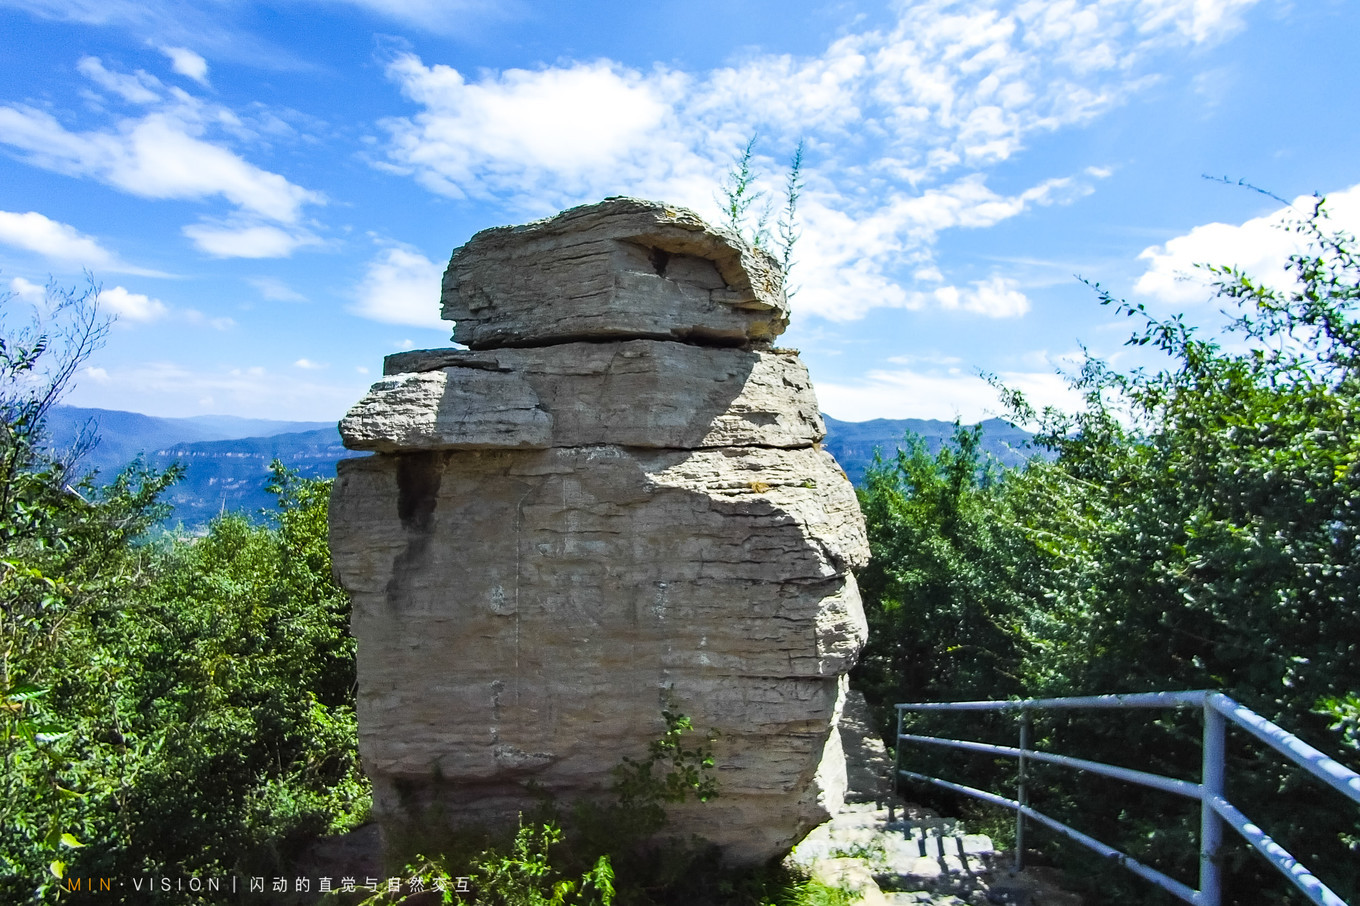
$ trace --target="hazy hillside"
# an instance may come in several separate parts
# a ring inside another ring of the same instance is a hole
[[[332,422],[296,422],[261,419],[248,419],[231,416],[202,416],[183,418],[162,418],[124,411],[64,406],[56,406],[48,417],[47,428],[54,450],[68,450],[81,431],[88,427],[101,441],[81,459],[85,470],[116,471],[140,453],[149,454],[180,444],[208,441],[219,441],[335,428]]]
[[[186,468],[185,479],[170,489],[167,498],[175,507],[175,518],[187,526],[205,523],[220,512],[238,510],[255,513],[264,508],[273,508],[276,500],[264,490],[269,474],[269,464],[277,458],[306,477],[334,477],[339,459],[363,455],[343,448],[335,424],[318,429],[235,439],[178,444],[158,451],[149,458],[158,468],[180,461]]]
[[[167,500],[176,508],[171,522],[181,521],[187,526],[201,525],[224,510],[243,510],[251,513],[273,506],[274,499],[264,491],[269,464],[275,457],[309,477],[333,476],[338,459],[358,455],[343,448],[334,422],[296,422],[217,416],[162,418],[129,412],[56,406],[47,424],[52,448],[58,451],[68,451],[86,425],[100,438],[97,445],[77,461],[80,471],[97,470],[106,479],[141,454],[152,467],[163,468],[177,461],[186,465],[186,477],[168,493]]]
[[[860,483],[877,449],[885,459],[891,459],[903,445],[907,431],[923,436],[931,453],[937,452],[954,432],[953,423],[939,420],[906,419],[900,420],[877,419],[863,422],[845,422],[823,415],[828,430],[824,445],[837,459],[848,475],[856,484]],[[982,449],[1004,465],[1020,465],[1036,452],[1027,447],[1031,434],[1002,420],[994,418],[983,422]]]
[[[141,453],[151,465],[161,469],[177,461],[187,466],[185,478],[168,493],[168,500],[176,507],[172,520],[197,527],[222,511],[241,510],[251,513],[273,506],[273,498],[264,491],[269,464],[275,457],[309,477],[333,477],[337,460],[358,455],[343,448],[334,422],[291,422],[216,416],[188,418],[160,418],[122,411],[57,407],[48,421],[54,449],[68,450],[86,424],[100,436],[99,444],[78,462],[83,470],[95,469],[108,478]],[[951,422],[914,419],[847,422],[825,416],[828,434],[824,443],[855,483],[860,482],[877,449],[888,459],[901,447],[907,430],[923,436],[934,453],[954,432]],[[1022,463],[1031,453],[1025,445],[1031,435],[999,419],[984,421],[983,449],[1006,465]]]

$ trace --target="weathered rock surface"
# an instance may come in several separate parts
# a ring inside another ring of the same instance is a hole
[[[446,315],[473,297],[483,301],[464,343],[514,343],[513,348],[419,351],[388,357],[384,377],[341,423],[346,444],[378,455],[342,463],[331,506],[331,546],[337,573],[352,594],[358,643],[360,750],[375,787],[375,813],[387,829],[428,822],[509,824],[534,802],[526,782],[565,799],[600,796],[621,756],[640,757],[663,730],[662,707],[678,708],[715,739],[719,799],[673,810],[669,833],[700,835],[722,846],[731,861],[759,861],[780,854],[840,805],[846,781],[835,730],[848,672],[867,632],[851,570],[868,559],[863,523],[850,482],[817,442],[825,432],[806,371],[794,354],[736,347],[783,325],[782,293],[761,259],[677,208],[617,199],[518,229],[486,231],[454,254],[446,281]],[[558,305],[588,305],[589,321],[615,340],[588,343],[561,328]],[[634,279],[632,246],[671,253],[649,290]],[[727,293],[697,294],[686,254],[714,264]]]
[[[487,351],[419,350],[386,357],[386,374],[339,424],[342,437],[350,449],[381,451],[567,447],[611,443],[637,447],[691,449],[727,446],[808,447],[826,434],[806,369],[796,355],[694,346],[680,343],[639,340],[615,343],[575,343],[536,348]]]
[[[483,230],[454,253],[444,277],[442,317],[456,321],[454,340],[474,349],[590,339],[654,338],[691,341],[713,345],[742,345],[769,342],[787,326],[788,307],[778,266],[769,255],[751,248],[729,232],[709,226],[689,209],[628,198],[613,198],[523,226]]]

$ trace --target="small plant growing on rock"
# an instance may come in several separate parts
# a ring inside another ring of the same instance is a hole
[[[786,280],[794,263],[793,250],[801,234],[797,224],[797,209],[804,183],[802,173],[805,143],[799,142],[790,161],[785,183],[784,204],[776,221],[773,236],[770,229],[773,206],[763,189],[756,188],[758,176],[753,166],[754,153],[758,138],[754,134],[734,160],[720,188],[722,209],[726,227],[754,248],[767,252],[780,263]],[[795,291],[789,290],[787,294],[791,297]]]
[[[639,762],[625,756],[613,770],[615,781],[611,788],[618,798],[618,808],[647,817],[647,823],[658,829],[665,823],[664,805],[684,802],[692,796],[698,801],[704,802],[718,795],[717,780],[711,773],[715,761],[708,745],[685,746],[685,739],[694,729],[691,720],[685,715],[666,709],[661,713],[668,727],[661,737],[649,744],[649,756]]]

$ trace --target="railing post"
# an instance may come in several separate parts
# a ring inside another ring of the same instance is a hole
[[[1030,745],[1030,725],[1027,711],[1022,710],[1020,714],[1020,725],[1017,788],[1016,801],[1022,806],[1027,806],[1026,771],[1026,754]],[[1016,815],[1015,848],[1015,859],[1014,872],[1019,873],[1023,867],[1024,827],[1025,817],[1023,811],[1017,810]]]
[[[1204,706],[1204,723],[1202,749],[1200,858],[1199,894],[1198,903],[1202,906],[1219,906],[1221,897],[1221,875],[1220,852],[1222,838],[1223,822],[1211,804],[1211,796],[1223,797],[1225,788],[1225,718],[1211,704],[1206,694]]]
[[[894,751],[894,766],[890,789],[890,795],[888,807],[888,820],[890,824],[895,822],[895,807],[900,780],[901,742],[903,715],[903,709],[896,708],[896,731]]]

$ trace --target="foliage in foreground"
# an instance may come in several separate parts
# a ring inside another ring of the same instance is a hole
[[[520,825],[510,844],[488,846],[463,863],[446,856],[429,858],[420,855],[403,867],[404,876],[422,879],[423,892],[410,896],[383,893],[362,901],[361,906],[427,901],[432,893],[443,903],[470,906],[610,906],[629,903],[683,904],[687,906],[851,906],[858,896],[842,888],[832,887],[781,866],[734,870],[693,849],[678,854],[688,872],[683,876],[673,876],[661,883],[638,876],[618,881],[610,854],[603,854],[582,870],[564,831],[552,819],[527,821],[521,816]],[[451,866],[464,866],[466,889],[461,889]]]
[[[1276,288],[1231,269],[1213,268],[1219,297],[1238,309],[1223,341],[1205,339],[1179,316],[1164,320],[1098,290],[1101,302],[1140,323],[1129,343],[1164,353],[1166,368],[1123,373],[1090,359],[1076,382],[1086,398],[1081,412],[1033,411],[1019,394],[1007,394],[1015,417],[1038,427],[1038,442],[1057,456],[1002,476],[980,466],[966,431],[934,461],[919,450],[872,470],[863,499],[875,560],[862,577],[871,624],[885,634],[872,642],[861,672],[884,702],[1218,688],[1275,722],[1330,749],[1357,752],[1357,692],[1360,688],[1360,273],[1353,236],[1331,232],[1320,209],[1294,227],[1310,245],[1291,260],[1286,288]],[[1360,814],[1260,749],[1230,736],[1230,795],[1345,898],[1360,896]],[[1158,794],[1040,769],[1034,804],[1194,885],[1199,812]],[[1197,777],[1200,733],[1194,719],[1089,716],[1064,713],[1040,719],[1035,732],[1043,747],[1156,772]],[[1285,883],[1229,831],[1230,902],[1287,896]],[[971,759],[954,773],[1004,786],[1012,766]],[[1156,895],[1140,881],[1104,873],[1100,884],[1126,887],[1129,902],[1152,902]],[[965,735],[976,728],[955,721],[946,735]],[[1001,740],[1014,744],[1014,728],[994,727]]]
[[[104,336],[93,289],[82,295],[51,289],[49,311],[23,326],[0,331],[0,694],[0,898],[7,902],[51,901],[60,896],[65,877],[263,874],[289,860],[296,845],[314,834],[349,827],[365,814],[368,794],[355,749],[353,641],[347,634],[348,600],[331,578],[326,538],[327,482],[307,482],[276,467],[272,484],[281,504],[276,527],[262,528],[231,516],[215,521],[205,538],[144,543],[143,533],[165,515],[157,497],[179,476],[176,468],[160,474],[134,464],[102,488],[44,448],[43,419],[79,365]],[[162,895],[186,903],[186,892]]]
[[[368,792],[355,751],[352,642],[345,632],[347,603],[330,581],[324,531],[325,483],[300,483],[284,476],[279,489],[284,505],[277,529],[255,527],[238,515],[218,520],[205,537],[134,552],[140,571],[113,594],[85,600],[50,596],[44,643],[11,653],[10,670],[47,694],[26,702],[22,718],[60,729],[47,737],[7,738],[0,843],[6,896],[15,902],[48,895],[63,884],[48,867],[54,828],[85,844],[65,855],[65,874],[81,876],[247,875],[276,873],[310,837],[356,825],[366,814]]]

